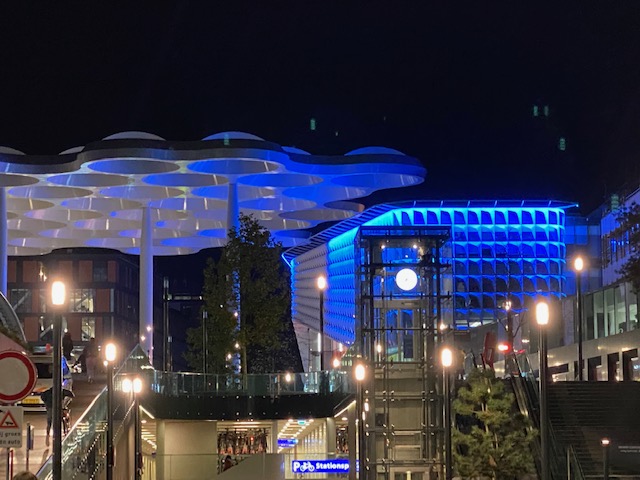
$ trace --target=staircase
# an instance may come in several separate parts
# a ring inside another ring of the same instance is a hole
[[[572,447],[585,477],[603,477],[603,448],[600,443],[602,438],[608,438],[611,442],[611,450],[610,476],[631,475],[640,477],[640,471],[631,467],[617,465],[613,450],[620,445],[640,445],[640,383],[631,382],[557,382],[549,385],[548,392],[549,417],[556,440],[565,449]]]

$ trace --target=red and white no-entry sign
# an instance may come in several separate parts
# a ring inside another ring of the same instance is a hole
[[[35,387],[37,379],[37,371],[35,366],[28,357],[20,352],[14,351],[5,351],[0,353],[0,403],[9,404],[17,402],[23,399],[29,395]]]

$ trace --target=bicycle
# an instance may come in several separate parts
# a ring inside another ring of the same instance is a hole
[[[71,428],[71,414],[70,409],[67,407],[62,409],[62,425],[63,435],[67,435]]]

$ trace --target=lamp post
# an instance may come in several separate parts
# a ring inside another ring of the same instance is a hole
[[[507,344],[509,348],[505,352],[505,374],[512,376],[514,369],[513,360],[510,354],[513,350],[514,338],[513,327],[512,304],[511,300],[505,300],[504,306],[507,316],[507,322],[506,326],[507,334]]]
[[[62,378],[61,365],[62,361],[61,340],[62,320],[61,315],[61,311],[66,301],[66,287],[63,281],[56,280],[52,282],[51,289],[51,303],[54,311],[53,328],[53,389],[52,414],[53,436],[53,480],[62,480],[62,408]]]
[[[584,268],[584,260],[579,256],[574,259],[574,268],[576,275],[576,305],[577,325],[577,329],[576,333],[578,338],[578,381],[583,381],[583,323],[582,300],[582,293],[581,282],[582,272]]]
[[[610,440],[607,438],[601,438],[601,444],[603,448],[603,476],[604,480],[609,480],[609,452]]]
[[[441,364],[443,368],[444,388],[444,414],[445,436],[445,480],[450,480],[453,478],[452,465],[452,447],[451,400],[450,371],[453,364],[453,351],[448,347],[444,347],[441,351]]]
[[[321,275],[317,279],[317,287],[319,291],[319,298],[320,306],[319,304],[320,336],[319,347],[320,353],[319,361],[320,367],[320,371],[324,371],[324,292],[327,286],[327,282],[325,277]]]
[[[364,402],[363,387],[363,383],[366,378],[366,369],[363,363],[359,362],[355,366],[354,372],[356,381],[356,408],[358,439],[357,446],[358,454],[357,459],[358,465],[353,467],[355,471],[359,466],[359,473],[358,478],[366,478],[365,461],[364,463],[365,456],[364,447],[365,443],[364,439],[365,431],[364,424],[366,413],[363,407]]]
[[[140,480],[142,472],[141,432],[141,426],[139,408],[139,401],[138,396],[142,389],[142,380],[138,377],[134,377],[133,379],[125,378],[122,383],[122,389],[124,393],[133,393],[134,406],[134,432],[135,444],[134,465],[134,476],[135,480]]]
[[[113,379],[113,364],[116,358],[117,352],[115,344],[110,342],[105,345],[105,365],[107,373],[107,463],[106,476],[107,480],[112,480],[113,478],[114,459],[115,459],[114,453],[113,436],[114,425],[113,420],[113,392],[114,388]]]
[[[539,371],[540,393],[540,426],[541,448],[541,457],[542,473],[541,480],[549,480],[549,467],[548,463],[549,457],[549,450],[548,443],[549,439],[548,428],[547,384],[547,336],[546,327],[549,322],[549,307],[546,302],[542,301],[536,304],[536,321],[539,327],[540,340],[539,351]]]

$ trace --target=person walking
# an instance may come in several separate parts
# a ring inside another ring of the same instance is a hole
[[[45,391],[41,394],[41,398],[45,405],[47,418],[46,431],[45,445],[48,447],[50,443],[50,433],[52,425],[53,419],[53,387],[52,387]],[[62,408],[67,408],[70,402],[75,396],[71,390],[64,388],[62,390]]]
[[[97,366],[98,362],[98,351],[94,336],[89,340],[89,344],[84,348],[83,354],[85,358],[87,373],[87,382],[92,383],[95,376]]]
[[[67,331],[64,335],[62,341],[62,347],[63,355],[69,363],[72,359],[71,355],[74,345],[71,335],[71,333]]]

